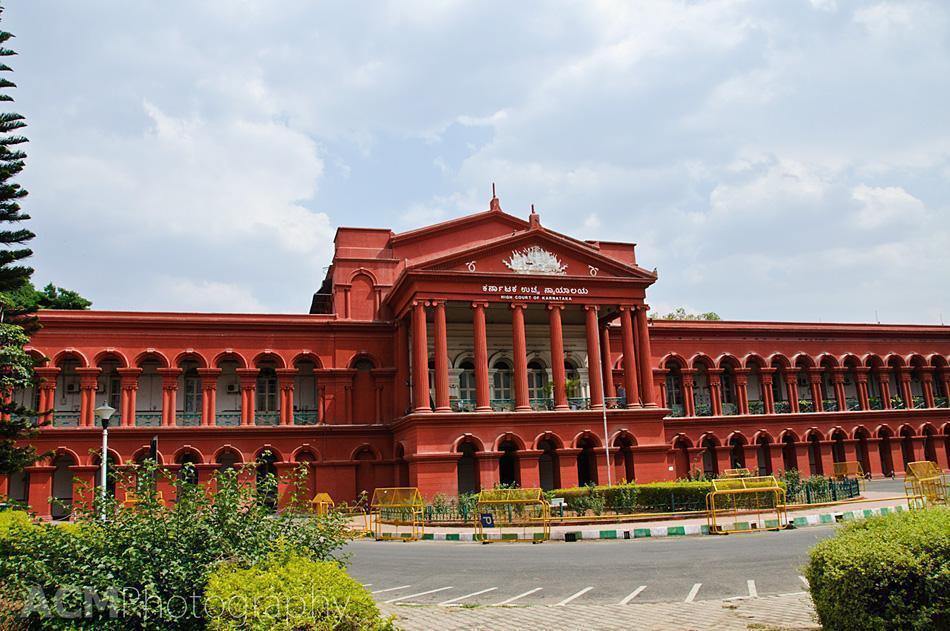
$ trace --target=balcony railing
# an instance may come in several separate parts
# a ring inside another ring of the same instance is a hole
[[[256,426],[277,426],[279,423],[279,411],[255,411],[254,420]]]
[[[869,397],[869,410],[879,410],[883,409],[883,405],[882,401],[880,397]]]
[[[895,395],[890,398],[891,409],[905,409],[905,403],[900,396]]]
[[[606,409],[622,409],[626,407],[626,401],[625,397],[609,397],[605,398]]]
[[[934,400],[936,408],[945,408],[950,407],[950,400],[946,397],[935,397]]]
[[[913,404],[913,409],[922,409],[926,408],[926,402],[923,396],[915,396],[912,398]]]
[[[779,414],[784,414],[791,413],[791,406],[789,401],[779,400],[774,402],[775,412]]]
[[[230,427],[239,426],[241,421],[241,413],[238,411],[234,411],[230,412],[220,412],[216,414],[216,426]]]
[[[78,427],[79,423],[79,411],[73,412],[55,411],[53,415],[53,427]]]
[[[568,403],[570,410],[587,410],[591,409],[591,403],[589,398],[583,397],[568,397]]]
[[[532,409],[536,411],[549,411],[554,409],[554,403],[553,399],[545,398],[533,398],[529,399],[529,403]]]
[[[135,426],[140,427],[157,427],[161,426],[162,416],[162,412],[136,412]]]
[[[831,399],[824,399],[822,402],[822,407],[823,411],[829,412],[838,411],[838,405],[837,400]]]
[[[861,409],[859,400],[855,398],[846,398],[846,405],[848,411],[858,411]]]
[[[504,412],[509,412],[514,411],[515,404],[513,399],[493,399],[490,401],[490,405],[493,411]]]
[[[318,410],[295,410],[293,414],[293,421],[295,425],[317,425],[319,418]]]
[[[185,427],[196,427],[201,425],[201,412],[180,412],[176,414],[176,421],[178,426]]]
[[[722,412],[724,416],[734,415],[738,415],[738,408],[736,404],[732,403],[725,403],[725,401],[722,405]]]
[[[764,401],[758,400],[750,400],[748,403],[748,408],[749,414],[757,415],[765,413]]]
[[[670,417],[681,417],[685,416],[685,410],[683,404],[673,404],[668,406],[671,411]]]
[[[799,411],[803,413],[810,413],[815,411],[815,407],[813,401],[809,399],[803,399],[798,402],[799,407]]]

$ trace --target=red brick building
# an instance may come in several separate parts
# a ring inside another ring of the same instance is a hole
[[[333,263],[307,315],[263,315],[43,311],[43,328],[31,341],[31,351],[46,358],[36,390],[17,394],[41,410],[51,410],[52,426],[42,430],[35,446],[57,454],[20,475],[0,479],[0,493],[28,500],[39,514],[50,515],[49,497],[71,498],[73,476],[93,480],[101,437],[92,410],[105,402],[117,409],[110,434],[111,458],[119,465],[140,460],[157,435],[161,462],[172,468],[194,462],[201,480],[215,469],[273,454],[263,467],[279,472],[306,461],[314,488],[343,501],[379,486],[416,485],[427,495],[468,491],[502,482],[550,488],[593,482],[672,479],[699,470],[712,474],[737,463],[766,473],[795,467],[806,473],[830,473],[834,461],[859,460],[875,475],[902,473],[905,461],[929,458],[947,470],[950,450],[950,411],[948,404],[950,333],[945,327],[739,322],[649,321],[646,291],[658,276],[638,264],[634,243],[580,240],[545,229],[533,212],[527,221],[504,213],[495,198],[487,211],[400,234],[384,229],[338,229]]]

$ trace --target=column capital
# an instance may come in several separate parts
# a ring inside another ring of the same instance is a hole
[[[129,367],[127,368],[117,368],[116,371],[120,376],[125,377],[138,377],[143,371],[143,369],[138,367]]]
[[[297,368],[276,368],[275,372],[278,378],[294,378],[297,374]]]
[[[584,310],[597,312],[599,309],[599,305],[593,304],[585,304],[584,306]]]
[[[522,302],[513,302],[509,304],[509,308],[513,310],[518,309],[526,310],[527,304]]]
[[[90,376],[94,377],[98,376],[101,372],[101,368],[97,367],[78,367],[74,369],[77,375],[81,377],[86,377]]]
[[[174,377],[176,378],[184,372],[181,368],[173,367],[167,368],[159,368],[155,371],[160,375],[164,377]]]
[[[429,306],[432,304],[431,301],[425,300],[412,300],[410,304],[414,307],[422,306],[424,308]]]
[[[241,379],[250,378],[256,378],[259,373],[259,368],[238,368],[234,371]]]
[[[489,303],[486,301],[473,301],[471,304],[471,308],[474,309],[483,309],[488,307]]]
[[[546,309],[550,311],[557,310],[562,310],[564,309],[564,305],[559,303],[550,303],[546,305]]]
[[[222,372],[222,368],[196,368],[197,372],[199,376],[204,377],[215,377],[219,376]]]

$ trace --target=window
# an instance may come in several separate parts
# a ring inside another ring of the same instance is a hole
[[[507,400],[513,398],[512,387],[512,370],[510,364],[506,361],[502,360],[497,362],[494,367],[495,371],[493,381],[493,399]]]
[[[201,409],[202,395],[200,379],[195,368],[190,368],[186,370],[184,377],[184,413],[200,413]]]
[[[474,400],[476,397],[476,391],[474,367],[472,362],[465,360],[460,366],[461,371],[459,374],[459,398],[463,400]]]
[[[672,406],[683,406],[682,381],[680,374],[671,372],[666,376],[667,400],[667,405]]]
[[[548,381],[546,371],[540,362],[533,361],[528,364],[528,377],[529,399],[548,399],[547,386]]]
[[[113,375],[109,380],[108,385],[108,400],[110,407],[116,410],[120,410],[121,392],[121,383],[120,379],[117,375]]]
[[[728,372],[724,372],[721,376],[721,386],[723,403],[730,404],[735,403],[735,397],[734,382],[732,374]]]
[[[257,379],[256,386],[256,410],[262,412],[278,412],[277,381],[275,370],[271,368],[262,368]]]
[[[568,361],[565,361],[565,371],[566,379],[568,383],[567,392],[568,397],[578,397],[582,396],[581,387],[580,376],[578,371],[572,362]]]

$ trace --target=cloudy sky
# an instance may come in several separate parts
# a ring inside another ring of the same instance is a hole
[[[29,119],[28,208],[34,219],[36,280],[77,289],[102,309],[305,312],[331,257],[333,231],[340,225],[387,226],[399,231],[487,208],[492,180],[507,211],[524,216],[534,202],[546,226],[581,237],[636,241],[640,263],[661,274],[648,299],[658,309],[717,310],[725,319],[820,320],[950,323],[950,3],[823,0],[672,2],[461,2],[319,3],[308,0],[16,0],[8,3],[2,26],[14,33],[17,109]]]

